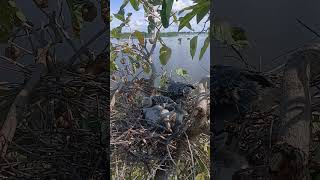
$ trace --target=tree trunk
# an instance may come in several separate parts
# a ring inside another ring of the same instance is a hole
[[[275,132],[276,134],[276,142],[272,149],[271,164],[272,179],[278,180],[282,179],[291,180],[306,180],[310,179],[308,169],[310,136],[311,110],[311,101],[309,88],[310,74],[310,56],[309,48],[306,48],[292,55],[288,60],[284,70],[282,86],[282,98],[280,104],[280,120],[277,128]]]

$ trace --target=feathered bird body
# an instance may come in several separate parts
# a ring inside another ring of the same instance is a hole
[[[145,107],[150,107],[155,105],[170,104],[177,104],[170,98],[165,96],[159,95],[157,96],[144,97],[142,102],[142,106]]]
[[[179,82],[177,82],[170,80],[170,82],[169,82],[166,94],[175,101],[179,100],[178,99],[187,97],[192,91],[192,90],[196,88],[193,85],[185,83]]]
[[[230,66],[216,65],[211,69],[212,73],[212,77],[210,81],[211,92],[213,96],[213,115],[218,127],[218,132],[224,128],[223,123],[225,121],[232,121],[241,116],[252,110],[252,103],[260,99],[259,92],[264,87],[271,87],[272,83],[268,81],[265,77],[257,72],[249,71],[234,67]]]

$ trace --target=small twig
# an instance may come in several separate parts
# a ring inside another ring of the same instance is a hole
[[[169,147],[167,144],[166,148],[167,148],[168,155],[171,160],[175,166],[177,165],[173,159],[170,152]]]
[[[187,143],[188,141],[188,146],[190,153],[191,160],[192,166],[193,179],[195,179],[195,166],[194,162],[193,155],[191,147],[190,142],[188,138],[188,136],[185,131],[184,133],[186,137]]]
[[[310,31],[318,37],[320,38],[320,34],[318,33],[309,26],[308,26],[304,23],[298,18],[296,18],[297,22]]]

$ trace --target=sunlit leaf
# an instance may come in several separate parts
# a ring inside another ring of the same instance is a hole
[[[143,35],[140,31],[136,31],[133,33],[136,38],[137,38],[141,46],[144,46],[144,36]]]
[[[197,174],[197,175],[195,179],[198,180],[205,180],[206,178],[204,177],[206,177],[205,173],[201,173]]]
[[[112,74],[113,72],[118,70],[118,68],[117,64],[113,61],[111,61],[110,64],[110,69],[111,67],[110,71]]]
[[[171,56],[172,51],[171,48],[170,48],[166,46],[162,46],[160,49],[160,57],[159,55],[160,62],[162,65],[166,65],[168,62]]]
[[[151,70],[150,65],[147,63],[143,63],[142,66],[143,69],[146,74],[149,74]]]
[[[132,6],[134,9],[134,10],[138,11],[139,9],[139,1],[137,0],[130,0],[130,2]]]
[[[119,39],[121,36],[121,28],[117,27],[117,28],[112,29],[110,35],[111,33],[111,37]]]
[[[196,5],[196,10],[195,8],[197,15],[196,19],[197,21],[198,24],[205,16],[209,14],[210,5],[210,1],[202,1],[200,2],[199,3],[197,7]]]
[[[177,75],[183,77],[187,77],[188,75],[188,73],[186,69],[181,68],[177,68],[175,71]]]
[[[198,36],[193,37],[190,41],[190,53],[192,57],[193,60],[195,53],[197,49],[197,44]]]
[[[120,14],[114,14],[114,17],[118,19],[118,20],[125,21],[125,19],[124,15]]]
[[[180,22],[178,30],[180,31],[180,30],[189,24],[190,24],[190,22],[192,19],[196,14],[196,12],[194,11],[192,11],[190,12],[184,16],[185,17],[180,18]]]

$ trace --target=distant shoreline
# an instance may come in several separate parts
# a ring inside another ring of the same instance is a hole
[[[160,35],[160,37],[175,37],[181,35],[191,35],[204,34],[208,34],[208,32],[161,32]],[[116,39],[126,39],[130,37],[130,34],[132,39],[136,39],[136,37],[132,35],[133,34],[128,32],[124,32],[118,35],[120,36]],[[150,34],[145,32],[141,32],[144,36],[146,38],[151,38],[153,34]]]

